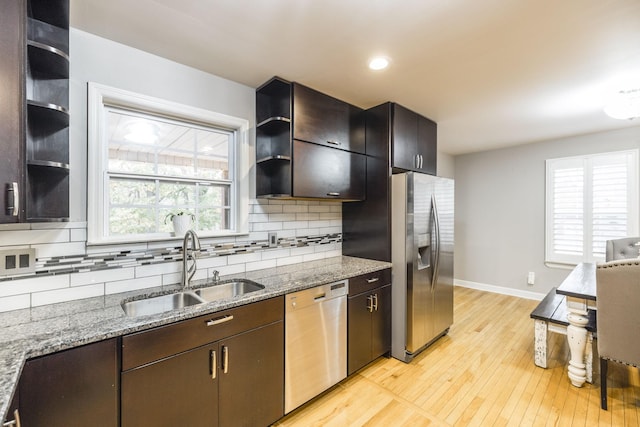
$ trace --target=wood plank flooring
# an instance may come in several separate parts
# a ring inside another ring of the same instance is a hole
[[[567,377],[569,352],[565,335],[550,333],[549,361],[547,369],[536,367],[533,358],[534,325],[529,315],[538,302],[519,298],[456,287],[454,321],[448,335],[442,338],[408,364],[392,359],[380,358],[351,377],[276,423],[278,427],[303,426],[594,426],[640,426],[640,370],[609,362],[609,411],[600,410],[600,389],[598,384],[587,384],[579,389],[572,386]]]

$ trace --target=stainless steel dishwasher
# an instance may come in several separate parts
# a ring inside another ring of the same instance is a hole
[[[320,286],[286,295],[285,322],[285,413],[289,412],[345,378],[347,371],[347,361],[346,357],[347,347],[347,304],[348,280]]]

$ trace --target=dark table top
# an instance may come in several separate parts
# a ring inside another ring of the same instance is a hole
[[[556,293],[572,297],[596,301],[596,263],[581,263],[576,266],[569,275],[556,290]]]

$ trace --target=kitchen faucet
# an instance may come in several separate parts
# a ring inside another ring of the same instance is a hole
[[[185,234],[182,247],[183,257],[183,262],[181,286],[184,289],[189,286],[189,282],[195,273],[197,268],[196,263],[195,252],[200,250],[201,248],[199,239],[196,233],[190,229]],[[188,267],[188,262],[190,257],[193,263]]]

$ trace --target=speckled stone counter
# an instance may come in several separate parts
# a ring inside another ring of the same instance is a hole
[[[391,267],[390,263],[343,256],[244,273],[239,275],[225,276],[220,279],[246,278],[264,285],[265,289],[241,296],[188,307],[155,315],[127,317],[120,306],[124,299],[135,299],[178,290],[178,285],[169,288],[157,288],[86,299],[16,311],[0,313],[0,413],[4,419],[24,363],[26,359],[44,355],[98,341],[119,336],[269,298]],[[192,288],[208,286],[207,281],[193,281]]]

